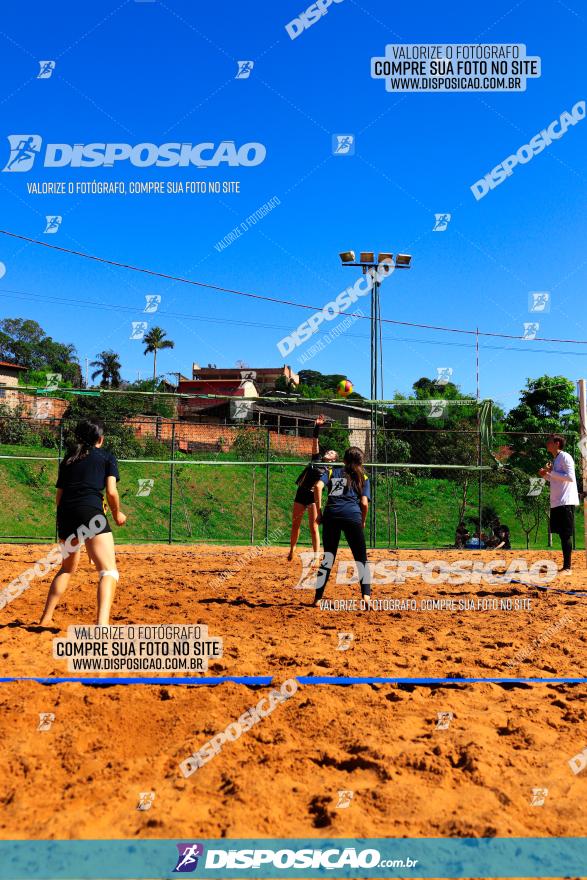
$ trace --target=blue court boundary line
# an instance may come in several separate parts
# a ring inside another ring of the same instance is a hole
[[[105,686],[120,685],[204,685],[213,686],[231,682],[251,686],[264,686],[271,685],[273,681],[273,676],[235,676],[213,677],[90,677],[31,677],[16,676],[12,677],[0,677],[0,683],[25,682],[34,682],[46,685],[66,683],[79,683],[92,686],[99,685]]]
[[[68,683],[77,683],[92,686],[149,685],[167,686],[192,685],[214,686],[226,683],[234,683],[249,686],[271,686],[274,681],[274,675],[264,676],[184,677],[110,677],[106,678],[94,677],[26,677],[22,676],[0,677],[0,684],[20,682],[33,682],[48,685]],[[514,684],[587,684],[587,678],[582,677],[546,678],[491,677],[477,678],[388,677],[356,676],[294,676],[295,680],[304,685],[340,685],[344,686],[362,684],[438,685],[480,683]]]
[[[544,678],[519,678],[515,677],[501,678],[497,677],[491,678],[442,678],[420,677],[396,677],[310,676],[299,676],[295,678],[302,685],[345,685],[385,683],[431,685],[479,683],[525,683],[529,684],[540,683],[587,683],[587,678],[558,678],[554,677]]]

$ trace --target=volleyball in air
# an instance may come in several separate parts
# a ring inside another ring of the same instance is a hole
[[[351,394],[353,390],[353,386],[349,379],[343,379],[338,383],[337,388],[337,395],[343,397],[347,397]]]

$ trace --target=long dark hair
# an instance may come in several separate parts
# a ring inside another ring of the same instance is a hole
[[[346,449],[344,453],[344,469],[347,476],[347,485],[352,485],[360,495],[362,491],[366,480],[366,475],[363,466],[363,451],[358,447],[354,446]]]
[[[64,460],[66,465],[72,464],[86,457],[90,451],[104,435],[104,424],[102,420],[98,419],[86,419],[79,422],[76,426],[74,434],[75,438],[75,443],[72,447],[69,456]]]

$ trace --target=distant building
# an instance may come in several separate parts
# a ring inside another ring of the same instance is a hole
[[[16,390],[18,385],[18,377],[24,372],[26,372],[26,368],[22,366],[8,362],[0,361],[0,402],[12,406],[16,405],[18,394]]]
[[[18,378],[27,368],[13,363],[0,361],[0,405],[4,405],[14,412],[18,407],[22,417],[34,420],[60,421],[69,404],[64,400],[56,397],[40,396],[18,389]]]
[[[177,391],[183,395],[189,395],[193,393],[193,397],[181,397],[178,406],[178,413],[180,418],[184,419],[223,423],[248,419],[252,404],[249,400],[244,402],[243,398],[257,398],[259,394],[255,383],[240,377],[240,370],[239,376],[234,378],[207,380],[200,379],[192,380],[180,380]]]
[[[299,386],[299,375],[293,372],[290,366],[284,365],[280,367],[268,368],[264,367],[260,368],[250,367],[220,368],[214,366],[202,367],[194,362],[192,369],[192,380],[207,381],[239,381],[244,378],[254,382],[257,388],[259,397],[274,390],[277,380],[281,377],[294,384]]]

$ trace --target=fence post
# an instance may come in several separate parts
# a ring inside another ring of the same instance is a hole
[[[253,465],[252,472],[251,502],[250,509],[251,517],[250,540],[251,546],[254,542],[255,520],[255,510],[254,506],[255,502],[256,482],[256,465]]]
[[[482,470],[481,470],[483,458],[481,424],[480,412],[478,403],[477,408],[477,421],[478,463],[479,468],[478,475],[478,507],[479,529],[479,539],[481,542],[482,526]]]
[[[59,471],[59,465],[62,459],[63,455],[63,426],[61,421],[59,427],[59,447],[58,462],[57,466]],[[58,542],[58,536],[57,519],[55,522],[55,541]]]
[[[172,544],[173,520],[173,510],[174,488],[174,472],[175,450],[175,428],[176,424],[174,420],[172,424],[171,451],[170,478],[169,501],[169,513],[168,536],[168,543]]]
[[[266,482],[265,505],[265,541],[268,542],[269,532],[269,491],[270,469],[269,465],[270,449],[270,430],[267,426],[266,447]]]

